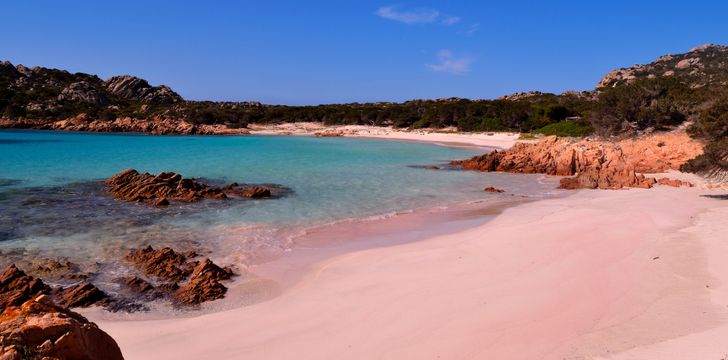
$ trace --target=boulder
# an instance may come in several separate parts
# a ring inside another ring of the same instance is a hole
[[[46,295],[40,295],[24,302],[19,306],[12,306],[5,309],[0,316],[0,359],[47,359],[108,360],[123,360],[121,350],[113,338],[82,316],[65,308],[58,306]]]

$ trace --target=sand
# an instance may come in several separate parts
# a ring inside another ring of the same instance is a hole
[[[323,260],[278,298],[246,307],[191,318],[144,321],[114,321],[91,318],[118,341],[127,359],[588,359],[721,359],[728,350],[728,264],[722,259],[728,249],[728,201],[700,196],[708,190],[658,187],[651,190],[600,191],[578,190],[565,197],[538,201],[509,208],[489,222],[466,230],[399,245],[361,250]]]
[[[250,124],[249,128],[252,134],[263,135],[288,135],[311,136],[317,133],[338,133],[343,136],[350,137],[376,138],[392,140],[422,141],[433,143],[438,143],[449,146],[458,145],[472,147],[509,148],[518,140],[520,134],[516,133],[497,132],[477,133],[460,133],[450,129],[420,129],[416,130],[396,129],[389,127],[367,126],[362,125],[326,126],[320,123],[308,122],[299,122],[274,125]]]

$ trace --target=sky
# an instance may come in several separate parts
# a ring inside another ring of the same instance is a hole
[[[272,104],[302,105],[457,97],[487,99],[520,91],[535,90],[558,93],[568,90],[589,90],[611,69],[649,62],[664,54],[685,52],[695,46],[707,43],[728,44],[728,1],[343,1],[152,1],[65,1],[5,0],[0,23],[0,60],[95,74],[104,79],[114,75],[129,74],[147,79],[152,85],[165,84],[190,100],[257,101]]]

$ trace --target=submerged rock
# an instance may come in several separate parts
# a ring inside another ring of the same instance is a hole
[[[272,196],[271,189],[266,187],[257,186],[251,185],[238,185],[237,183],[233,183],[233,184],[226,186],[223,190],[226,194],[231,195],[235,195],[248,198],[268,198]]]
[[[113,338],[82,316],[65,308],[55,305],[47,295],[41,295],[26,301],[19,306],[8,307],[0,315],[0,359],[52,359],[123,360],[121,350]]]
[[[80,266],[67,260],[63,261],[52,259],[47,259],[38,264],[32,272],[41,276],[46,280],[51,279],[58,280],[73,281],[84,280],[88,279],[89,275],[80,271]]]
[[[496,188],[491,186],[492,187],[486,187],[484,190],[484,192],[497,193],[503,193],[504,191],[504,190]]]

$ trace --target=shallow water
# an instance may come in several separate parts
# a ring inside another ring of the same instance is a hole
[[[115,265],[127,249],[150,244],[154,246],[170,245],[181,250],[196,249],[224,262],[242,265],[258,261],[257,254],[286,251],[295,237],[311,227],[353,219],[376,218],[414,209],[441,206],[501,196],[483,193],[483,186],[494,186],[506,189],[509,193],[543,197],[553,191],[554,181],[541,177],[426,169],[421,166],[446,164],[449,160],[469,157],[479,152],[472,149],[453,148],[421,143],[365,139],[255,136],[159,136],[28,131],[0,131],[0,265],[30,258],[63,257],[86,266],[103,267],[104,279],[97,279],[110,291],[114,291],[112,278],[123,273],[123,268]],[[292,190],[285,196],[277,199],[247,200],[207,200],[196,204],[176,205],[161,209],[116,201],[105,195],[102,180],[128,168],[150,172],[173,171],[219,184],[227,182],[280,184]]]

